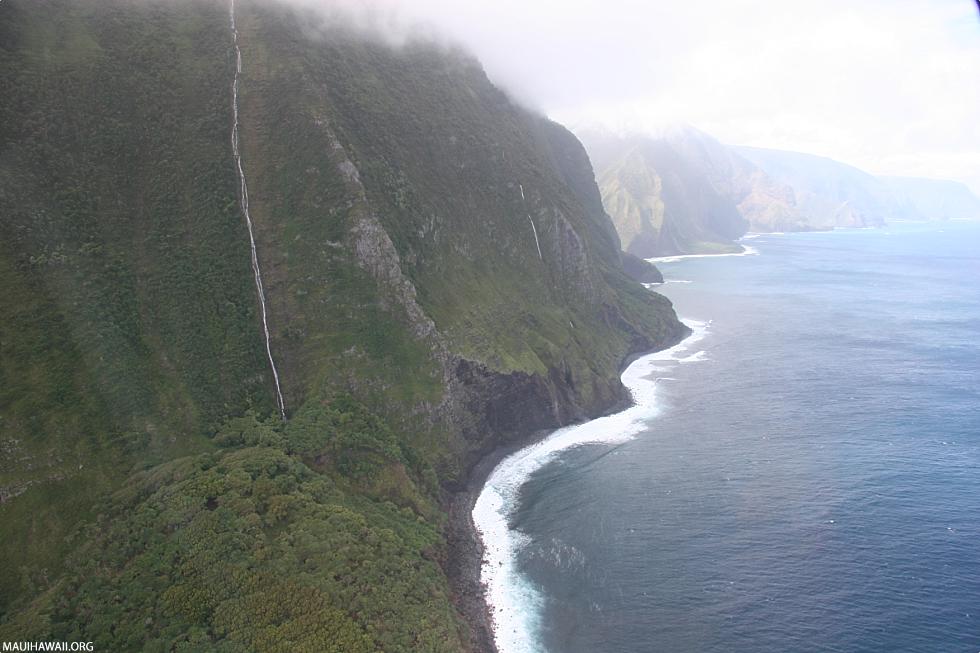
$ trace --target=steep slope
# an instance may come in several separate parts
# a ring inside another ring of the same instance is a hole
[[[900,219],[912,217],[911,208],[896,198],[884,182],[861,170],[830,159],[802,153],[738,146],[735,151],[764,170],[772,177],[794,189],[799,209],[810,225],[817,228],[882,226],[890,219]]]
[[[668,128],[655,136],[633,135],[617,136],[598,130],[583,130],[579,133],[595,164],[604,201],[627,251],[644,256],[683,253],[714,253],[740,251],[733,241],[747,230],[758,232],[810,230],[814,227],[797,205],[796,195],[790,186],[773,178],[759,167],[707,134],[688,126]]]
[[[246,167],[250,175],[260,244],[265,250],[271,313],[289,316],[291,333],[278,333],[288,404],[302,404],[308,388],[337,382],[348,369],[363,377],[375,357],[381,378],[401,367],[419,370],[412,388],[403,379],[389,378],[406,393],[407,408],[414,412],[418,402],[439,401],[444,381],[454,383],[443,407],[451,419],[459,418],[472,373],[485,380],[504,374],[524,379],[555,408],[555,414],[540,417],[542,424],[570,420],[613,400],[619,383],[607,380],[627,349],[647,343],[667,326],[657,312],[667,304],[631,286],[621,271],[618,243],[604,216],[583,149],[566,130],[520,108],[490,84],[477,63],[466,56],[411,44],[397,51],[324,26],[315,41],[297,41],[298,21],[269,9],[241,12],[245,65],[242,102]],[[327,323],[338,320],[337,302],[351,295],[348,277],[322,273],[335,268],[363,275],[357,282],[373,286],[387,312],[366,314],[359,303],[345,311],[367,327],[387,318],[400,326],[375,335],[377,339],[404,331],[411,337],[404,343],[376,342],[377,352],[325,340],[318,333],[356,333],[360,326]],[[472,437],[487,437],[486,420],[503,416],[475,415]],[[316,16],[301,18],[309,31]],[[466,383],[460,382],[458,366],[465,368]]]
[[[794,191],[791,187],[774,179],[761,169],[709,135],[691,127],[686,126],[669,129],[661,136],[692,168],[704,176],[716,192],[735,203],[739,212],[748,223],[750,231],[760,232],[809,230],[809,226],[805,217],[798,208]]]
[[[480,457],[498,445],[602,411],[625,399],[617,369],[628,354],[670,343],[684,334],[668,302],[627,277],[584,150],[568,131],[511,103],[468,56],[420,43],[392,48],[267,2],[238,2],[240,145],[271,339],[289,422],[279,420],[231,141],[236,60],[227,4],[204,0],[134,3],[123,0],[37,0],[0,3],[0,300],[3,304],[0,497],[0,639],[89,639],[104,650],[461,650],[481,643],[453,606],[443,507]]]
[[[980,219],[980,199],[964,184],[956,181],[907,177],[886,177],[879,177],[898,198],[910,205],[918,218],[933,220],[959,219],[964,220]]]
[[[186,14],[173,10],[127,7],[107,16],[119,3],[101,8],[61,2],[7,2],[0,6],[0,231],[0,276],[2,287],[0,426],[0,519],[4,536],[0,545],[0,605],[54,573],[69,546],[63,537],[77,520],[92,517],[92,501],[122,480],[134,464],[149,465],[210,446],[205,431],[226,413],[250,405],[264,412],[272,406],[259,336],[244,228],[236,202],[236,181],[229,157],[229,67],[226,13],[203,5]]]
[[[634,135],[616,136],[595,129],[579,132],[595,165],[604,201],[627,251],[642,256],[682,253],[710,253],[732,250],[732,240],[742,233],[736,213],[752,232],[765,232],[879,226],[890,220],[954,217],[968,219],[980,214],[980,202],[965,186],[951,182],[897,178],[879,178],[836,161],[807,154],[747,147],[730,147],[691,127],[674,127],[654,136]]]
[[[664,279],[660,270],[649,261],[623,251],[622,257],[624,270],[630,277],[639,282],[644,284],[657,283],[663,283]]]
[[[669,254],[738,252],[741,248],[732,241],[745,232],[747,225],[731,198],[718,192],[697,161],[691,162],[665,140],[639,136],[622,137],[593,131],[582,131],[579,135],[588,149],[595,168],[604,206],[612,218],[625,251],[643,258]]]

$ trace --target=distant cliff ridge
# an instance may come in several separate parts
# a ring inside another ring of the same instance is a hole
[[[911,206],[919,218],[931,220],[957,219],[962,220],[980,220],[980,199],[963,183],[945,180],[905,177],[881,177],[881,179],[899,199]]]
[[[964,185],[951,182],[877,177],[837,161],[800,153],[725,145],[692,127],[675,127],[655,135],[617,135],[603,130],[583,129],[578,132],[592,159],[604,203],[626,251],[642,257],[689,253],[721,253],[739,250],[735,240],[745,232],[779,232],[880,226],[891,220],[968,218],[980,215],[980,202]]]
[[[748,225],[731,197],[718,190],[704,171],[700,161],[680,152],[667,140],[642,137],[620,137],[604,133],[583,131],[578,134],[588,150],[593,162],[604,206],[612,218],[625,252],[644,258],[660,255],[710,251],[719,253],[741,251],[733,241],[747,231]]]
[[[870,174],[848,165],[826,158],[800,153],[748,147],[735,147],[735,151],[755,164],[773,178],[793,188],[799,209],[809,226],[817,228],[882,226],[889,220],[914,218],[914,210],[895,196],[887,184]]]

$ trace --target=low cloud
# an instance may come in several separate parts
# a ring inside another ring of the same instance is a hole
[[[980,193],[980,131],[974,125],[980,112],[980,26],[974,0],[825,0],[734,0],[724,3],[681,4],[656,0],[580,0],[576,2],[505,0],[295,0],[356,16],[359,23],[395,42],[416,35],[439,35],[458,41],[480,58],[492,79],[518,97],[564,123],[599,122],[611,127],[648,129],[668,122],[688,122],[730,143],[799,150],[839,159],[876,173],[942,177],[964,180]]]

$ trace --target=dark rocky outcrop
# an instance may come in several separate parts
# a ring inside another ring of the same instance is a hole
[[[656,284],[663,283],[663,277],[660,271],[654,264],[626,252],[623,252],[623,269],[629,276],[640,283],[649,284]]]

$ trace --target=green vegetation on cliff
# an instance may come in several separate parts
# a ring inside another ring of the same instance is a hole
[[[0,5],[0,371],[0,639],[84,639],[108,650],[460,650],[472,647],[446,575],[445,500],[481,455],[502,443],[603,411],[624,397],[617,370],[626,354],[666,344],[684,333],[667,301],[628,279],[584,149],[569,132],[511,102],[467,55],[421,43],[390,47],[271,3],[237,2],[243,61],[240,99],[242,148],[276,354],[290,420],[283,425],[275,413],[230,145],[233,54],[227,4],[203,0],[133,3],[126,0],[10,0]]]
[[[270,406],[246,248],[239,247],[245,232],[235,199],[235,176],[228,162],[228,81],[232,63],[224,35],[226,14],[210,3],[191,10],[120,3],[41,2],[5,2],[0,8],[0,298],[4,318],[0,324],[0,478],[2,537],[0,546],[0,607],[57,573],[68,546],[63,538],[76,522],[91,517],[90,503],[134,469],[209,447],[204,434],[211,423],[250,405],[263,412]]]
[[[458,651],[458,626],[449,604],[447,586],[434,559],[441,545],[437,529],[408,509],[362,497],[273,446],[188,456],[134,475],[116,492],[95,521],[76,533],[66,576],[36,601],[35,609],[16,616],[14,622],[0,629],[5,638],[35,637],[94,642],[99,650],[191,651],[206,650],[237,651]]]

